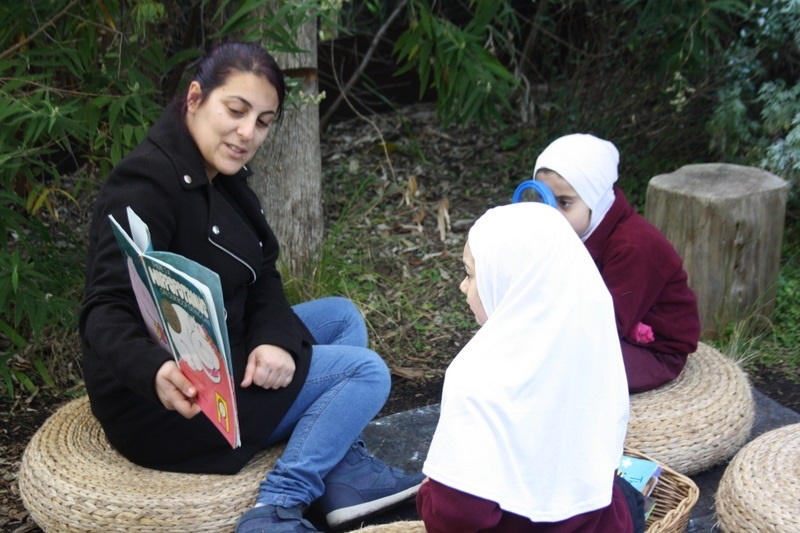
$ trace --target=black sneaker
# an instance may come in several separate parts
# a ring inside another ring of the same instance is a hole
[[[415,497],[425,476],[421,473],[408,474],[398,468],[389,467],[380,460],[369,454],[362,442],[358,442],[350,448],[341,462],[335,466],[325,478],[325,491],[322,497],[315,502],[315,506],[323,513],[329,526],[335,528],[344,526],[354,521],[387,509]]]
[[[244,513],[239,519],[236,525],[235,533],[320,533],[312,524],[303,518],[302,509],[298,507],[287,508],[270,505],[256,507]]]

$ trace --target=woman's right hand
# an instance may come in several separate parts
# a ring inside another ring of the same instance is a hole
[[[202,411],[195,401],[197,394],[197,390],[186,377],[174,361],[170,360],[164,363],[157,372],[155,386],[158,397],[161,402],[167,409],[176,411],[189,420]]]

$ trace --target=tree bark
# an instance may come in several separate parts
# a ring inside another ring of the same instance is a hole
[[[309,268],[318,260],[323,238],[323,214],[321,184],[321,156],[319,134],[319,107],[312,103],[301,104],[300,108],[288,101],[281,120],[275,124],[268,138],[251,162],[254,174],[250,184],[262,202],[267,220],[275,232],[281,246],[281,260],[291,275],[301,277],[307,274]],[[317,30],[315,21],[303,26],[297,34],[297,44],[305,53],[272,53],[276,60],[284,71],[299,72],[303,74],[302,90],[307,95],[318,96],[317,69]]]
[[[653,177],[649,183],[646,196],[645,217],[664,233],[683,259],[691,287],[697,295],[703,338],[715,338],[729,324],[758,316],[769,316],[773,309],[777,286],[788,186],[784,180],[762,169],[722,163],[686,165],[672,173]]]

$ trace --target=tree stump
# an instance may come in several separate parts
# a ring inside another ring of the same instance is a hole
[[[772,312],[777,286],[788,186],[784,180],[762,169],[723,163],[686,165],[672,173],[655,176],[650,180],[646,194],[645,217],[663,233],[683,258],[691,287],[697,295],[703,338],[716,338],[727,325],[758,315],[768,316]]]

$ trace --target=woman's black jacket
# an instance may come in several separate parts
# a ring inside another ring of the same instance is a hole
[[[276,264],[280,246],[267,223],[257,197],[247,185],[248,169],[231,176],[217,175],[211,183],[207,177],[201,155],[174,107],[169,107],[147,134],[147,138],[114,168],[100,192],[93,215],[86,269],[86,290],[80,313],[80,331],[83,343],[83,373],[92,408],[112,445],[131,461],[155,469],[186,472],[236,473],[263,445],[295,399],[308,374],[313,338],[288,305]],[[108,214],[129,231],[125,207],[130,206],[149,227],[155,249],[180,253],[218,272],[222,283],[242,436],[242,447],[233,450],[202,413],[189,420],[162,406],[155,393],[155,372],[172,356],[156,344],[147,333],[134,298],[125,261],[113,235]],[[296,372],[290,387],[267,391],[254,385],[242,390],[240,386],[249,352],[259,344],[274,344],[289,350],[296,362]]]

